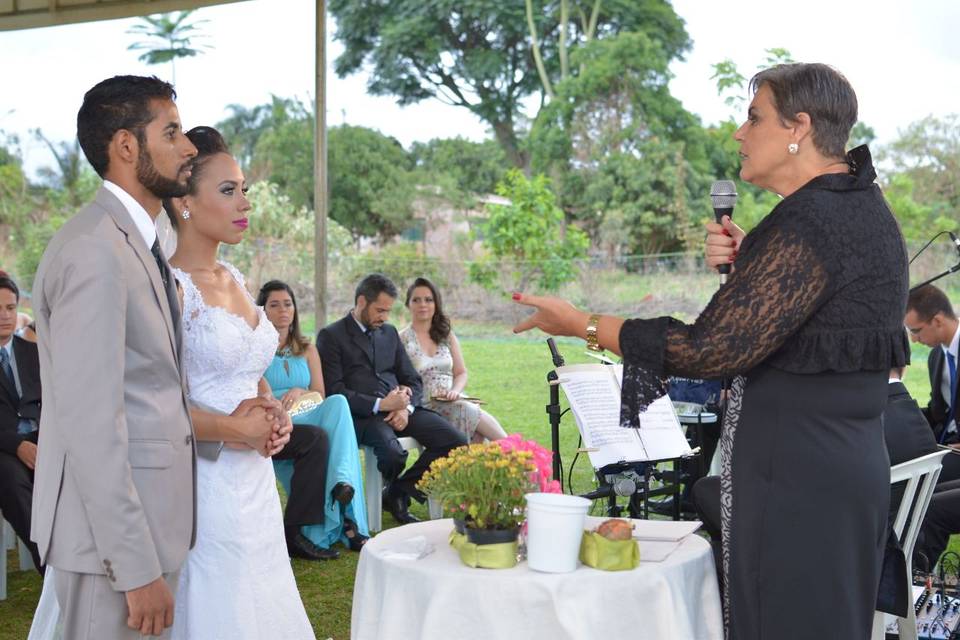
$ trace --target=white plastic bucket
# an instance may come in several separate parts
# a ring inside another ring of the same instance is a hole
[[[591,502],[583,497],[551,493],[531,493],[525,495],[527,503],[527,560],[530,568],[538,571],[556,573],[572,572],[576,569],[580,545],[584,529],[585,517]]]

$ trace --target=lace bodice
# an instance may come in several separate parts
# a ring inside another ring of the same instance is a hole
[[[258,325],[252,329],[244,318],[217,306],[208,306],[204,302],[200,291],[186,272],[173,267],[173,272],[183,290],[183,309],[182,313],[185,367],[190,401],[209,409],[229,415],[242,400],[257,396],[259,381],[272,359],[277,347],[278,334],[261,307],[257,307]],[[243,276],[229,263],[221,263],[245,291]],[[254,299],[247,292],[252,304]]]
[[[403,345],[413,365],[421,377],[426,399],[441,391],[447,391],[451,389],[453,384],[453,358],[447,341],[440,343],[434,356],[429,356],[422,348],[412,326],[408,326],[399,333]]]

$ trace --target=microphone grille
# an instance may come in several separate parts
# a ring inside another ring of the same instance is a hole
[[[737,194],[734,182],[730,180],[718,180],[713,183],[710,196],[712,201],[713,208],[718,209],[732,209],[736,203],[737,199]]]

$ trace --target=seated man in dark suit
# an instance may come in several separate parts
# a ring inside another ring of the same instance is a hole
[[[320,330],[316,343],[321,358],[324,383],[329,394],[343,394],[349,402],[359,443],[372,447],[385,482],[383,505],[401,524],[417,520],[408,512],[409,498],[424,499],[415,485],[435,459],[445,456],[454,448],[467,444],[466,437],[439,415],[421,406],[422,383],[399,338],[396,328],[386,323],[398,293],[394,284],[382,274],[371,274],[361,281],[355,292],[355,307],[343,318]],[[414,437],[424,448],[418,460],[402,476],[408,454],[398,442],[398,437]]]
[[[928,358],[931,392],[930,400],[923,412],[937,439],[942,444],[960,446],[960,434],[957,429],[956,409],[958,405],[957,362],[960,339],[960,324],[949,300],[943,291],[932,285],[926,285],[910,292],[904,322],[910,333],[912,341],[921,343],[931,348]],[[944,458],[940,482],[960,480],[960,456],[950,456]]]
[[[27,544],[37,570],[42,572],[37,547],[30,539],[31,507],[37,449],[38,427],[41,408],[41,388],[37,345],[14,335],[18,315],[19,291],[17,285],[7,275],[0,275],[0,510],[19,538]]]

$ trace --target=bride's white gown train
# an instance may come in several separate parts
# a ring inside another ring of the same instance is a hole
[[[301,601],[286,550],[281,507],[271,460],[253,451],[224,448],[215,462],[197,458],[197,538],[180,573],[172,638],[178,640],[311,640],[315,637]],[[173,269],[184,291],[183,327],[185,362],[191,402],[226,415],[232,412],[242,400],[257,396],[259,380],[275,354],[278,335],[261,308],[257,308],[258,325],[251,328],[243,318],[218,307],[205,305],[201,295],[187,273]],[[29,640],[52,640],[58,637],[55,629],[58,612],[51,571],[49,567]],[[224,264],[242,288],[244,278],[230,265]]]

